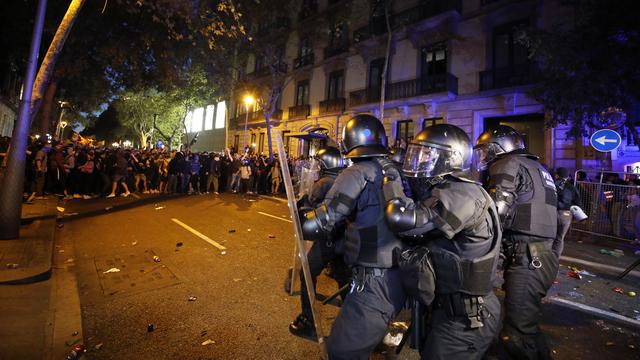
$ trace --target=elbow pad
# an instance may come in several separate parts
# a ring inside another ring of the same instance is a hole
[[[513,213],[513,206],[515,202],[515,197],[510,193],[505,191],[501,191],[496,189],[491,189],[490,195],[494,200],[498,214],[503,225],[506,226],[512,217]]]
[[[385,210],[385,219],[390,229],[395,232],[403,232],[415,228],[416,224],[416,214],[414,206],[409,207],[400,199],[393,199],[387,203]]]
[[[318,208],[318,209],[305,212],[300,218],[303,237],[306,240],[314,241],[319,240],[325,239],[329,232],[329,231],[325,229],[326,223],[326,212],[324,212],[322,207]]]

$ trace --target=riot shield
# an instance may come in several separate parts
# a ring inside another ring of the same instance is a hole
[[[304,277],[308,286],[306,286],[311,305],[312,314],[315,326],[318,342],[320,346],[323,358],[327,359],[328,357],[324,340],[322,328],[321,319],[316,308],[316,297],[308,261],[303,239],[301,226],[301,222],[299,218],[295,195],[287,161],[287,155],[284,150],[281,132],[277,131],[275,137],[279,160],[286,192],[289,210],[293,223],[293,227],[296,244],[297,254],[301,263]],[[293,277],[291,286],[293,288]]]
[[[318,179],[319,176],[320,166],[319,162],[313,157],[306,165],[302,167],[297,197],[301,198],[305,195],[310,196],[314,182]]]

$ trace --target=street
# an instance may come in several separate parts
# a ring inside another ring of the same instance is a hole
[[[105,210],[116,200],[102,199],[85,202],[67,201],[64,225],[59,235],[72,243],[75,257],[65,259],[74,264],[81,304],[84,341],[88,351],[87,359],[155,358],[234,359],[286,359],[319,358],[319,350],[317,344],[290,335],[286,326],[299,313],[299,296],[290,297],[283,289],[284,277],[293,260],[293,240],[286,202],[271,198],[222,194],[173,198],[167,197],[121,211]],[[636,328],[549,302],[544,306],[543,325],[556,359],[639,359],[640,331]],[[565,286],[586,288],[586,284],[575,285],[577,279],[567,278],[564,266],[550,295],[562,297]],[[336,305],[320,306],[327,334],[338,309]],[[323,275],[319,282],[319,294],[328,296],[336,290],[335,282]],[[416,359],[418,353],[406,347],[397,358]],[[630,312],[638,298],[622,298]],[[637,284],[637,278],[627,277],[628,287]],[[374,358],[392,358],[391,354],[375,354]]]

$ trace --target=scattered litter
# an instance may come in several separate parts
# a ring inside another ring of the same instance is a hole
[[[586,270],[581,270],[577,272],[579,273],[578,274],[586,276],[596,277],[596,275]]]
[[[208,345],[215,344],[215,341],[211,340],[212,339],[208,339],[201,343],[202,346],[206,346]]]
[[[74,259],[73,258],[69,258],[64,262],[69,263],[73,263],[74,261]]]
[[[624,290],[622,288],[616,287],[617,288],[613,288],[612,290],[617,293],[622,294],[624,294]]]
[[[98,343],[100,344],[96,344],[94,347],[95,350],[99,350],[103,347],[103,343]]]
[[[614,346],[615,344],[615,343],[611,341],[607,341],[606,344],[606,346]]]
[[[573,298],[579,298],[584,297],[584,295],[575,291],[570,291],[572,292],[568,292],[567,295]]]
[[[584,242],[582,240],[578,240],[577,243],[581,243],[580,244]]]
[[[201,333],[201,337],[203,337],[207,335],[207,330],[203,330]]]
[[[197,300],[197,297],[195,296],[189,296],[188,301],[192,302]]]
[[[392,334],[388,333],[384,336],[383,343],[384,344],[391,347],[397,347],[400,343],[403,337],[403,333],[399,333],[395,335],[390,335]]]
[[[77,336],[79,334],[78,331],[74,331],[72,334],[72,336]]]
[[[66,209],[63,207],[58,206],[57,208],[56,206],[57,211],[60,212],[64,212]]]
[[[67,354],[66,359],[69,360],[73,360],[80,359],[82,355],[86,350],[84,345],[80,344],[75,344],[69,353]],[[78,341],[81,339],[77,339]],[[68,345],[66,346],[70,346],[72,345]]]
[[[249,199],[250,202],[254,202],[257,200],[253,199]]]
[[[164,206],[157,206],[156,205],[155,210],[161,210],[167,208]]]
[[[155,329],[153,324],[151,323],[150,322],[147,326],[147,332],[149,333],[154,331],[154,329]]]
[[[226,255],[227,252],[225,251],[221,251],[221,255]]]
[[[629,343],[628,348],[633,349],[635,349],[635,345],[631,344],[630,345]]]
[[[240,278],[234,278],[233,281],[236,282],[243,280]]]
[[[111,268],[103,272],[105,274],[109,273],[113,273],[120,272],[121,270],[117,268],[113,267],[114,268]]]
[[[71,216],[76,216],[80,214],[76,212],[73,213],[65,214],[63,215],[68,217]]]
[[[634,297],[637,295],[636,292],[632,291],[629,291],[627,294],[629,295],[627,296]]]
[[[64,253],[66,251],[63,249],[57,251],[60,253]]]
[[[578,273],[574,271],[570,271],[566,274],[570,277],[581,280],[582,278],[582,276]]]
[[[553,284],[559,284],[559,280],[555,280],[554,279]]]
[[[108,211],[112,209],[112,207],[106,207],[104,208],[106,212],[107,211]]]
[[[248,232],[252,232],[251,231],[250,227],[249,229],[247,229]]]
[[[57,228],[63,228],[64,226],[64,224],[62,223],[58,223],[57,226]]]
[[[618,249],[612,250],[601,249],[599,253],[607,255],[611,256],[618,257],[624,256],[624,252],[623,251]]]
[[[72,346],[77,344],[83,339],[79,338],[77,338],[75,339],[66,341],[65,344],[67,346]]]
[[[177,244],[176,242],[176,247],[182,247],[183,245],[183,243],[182,242],[178,242]]]
[[[237,231],[235,229],[231,229],[227,231],[230,233],[234,233]]]
[[[161,262],[161,260],[159,256],[155,255],[153,257],[153,261],[157,263]]]
[[[6,265],[7,269],[17,269],[19,266],[19,264],[15,263],[7,263]]]
[[[137,241],[133,241],[131,244],[132,246],[136,246],[138,242]]]
[[[277,237],[273,234],[269,234],[268,237],[270,238],[274,238]]]

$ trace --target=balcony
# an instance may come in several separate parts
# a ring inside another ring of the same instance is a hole
[[[343,112],[345,110],[346,98],[335,98],[337,99],[332,99],[321,101],[319,104],[319,111],[320,115],[332,114],[337,113]]]
[[[289,30],[290,26],[290,20],[286,17],[278,17],[271,22],[264,24],[259,24],[255,32],[256,36],[260,37],[267,36],[272,33],[277,32]]]
[[[298,118],[302,118],[306,117],[310,115],[310,105],[308,104],[304,104],[302,105],[296,105],[298,106],[289,107],[289,119]]]
[[[244,125],[246,119],[248,123],[255,123],[264,122],[265,120],[264,114],[263,110],[259,110],[250,112],[247,118],[246,113],[240,114],[235,118],[230,121],[230,123],[236,122],[240,124]],[[282,119],[282,110],[276,110],[272,116],[271,115],[271,120],[278,119]]]
[[[502,88],[525,85],[529,84],[533,82],[534,68],[532,64],[522,64],[488,70],[480,72],[480,91]]]
[[[314,53],[312,52],[305,55],[299,57],[294,60],[294,68],[297,69],[305,66],[312,65],[314,62]]]
[[[385,93],[385,101],[402,99],[442,92],[449,92],[457,95],[458,82],[457,77],[449,73],[434,75],[388,84]],[[380,101],[380,89],[364,89],[356,91],[350,93],[350,105],[354,106]]]
[[[461,0],[433,0],[397,13],[390,15],[390,20],[392,31],[402,26],[410,25],[420,21],[451,10],[461,11]],[[354,42],[361,42],[373,36],[381,35],[387,33],[386,23],[383,17],[373,18],[368,25],[354,31]]]
[[[349,43],[345,43],[343,44],[325,47],[324,52],[324,58],[325,60],[331,57],[347,52],[349,48]]]

